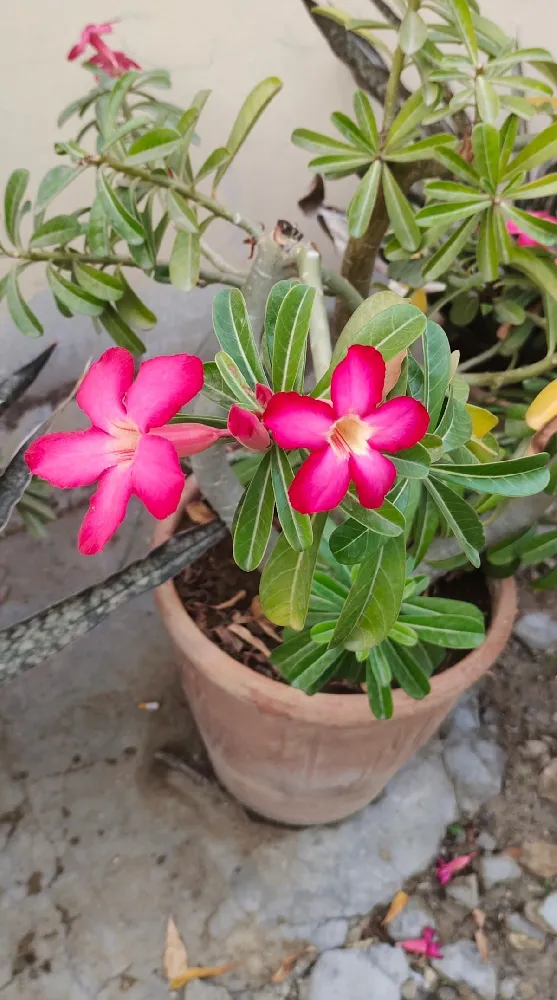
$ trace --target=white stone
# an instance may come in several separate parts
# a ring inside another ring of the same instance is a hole
[[[462,940],[443,947],[443,959],[433,960],[434,967],[443,975],[456,984],[463,984],[475,992],[484,1000],[496,1000],[498,980],[496,972],[490,964],[483,962],[476,946],[470,940]]]
[[[480,868],[483,881],[486,889],[489,889],[500,882],[516,880],[523,876],[523,871],[514,859],[507,855],[503,854],[484,856],[480,862]]]
[[[455,708],[443,725],[443,731],[446,739],[450,740],[456,737],[464,734],[468,734],[480,728],[479,705],[478,693],[475,687],[461,697]]]
[[[420,937],[424,928],[428,926],[435,926],[435,919],[430,908],[420,897],[412,896],[403,910],[387,925],[387,930],[391,938],[396,941]]]
[[[446,890],[448,896],[463,906],[468,910],[471,911],[479,906],[479,890],[478,877],[474,873],[466,876],[460,876],[447,885]]]
[[[515,1000],[518,981],[516,978],[507,978],[500,983],[500,996],[501,1000]]]
[[[187,1000],[231,1000],[231,996],[227,989],[222,986],[197,980],[193,980],[187,987]]]
[[[548,750],[547,744],[543,740],[535,739],[527,741],[520,749],[520,753],[525,759],[534,760],[538,759],[546,754]]]
[[[552,930],[554,934],[557,934],[557,892],[554,892],[547,896],[538,911],[541,917]]]
[[[313,931],[309,936],[310,942],[321,951],[325,951],[330,949],[339,948],[344,944],[348,932],[349,926],[347,919],[332,919],[325,922]]]
[[[333,950],[326,952],[320,956],[311,974],[307,1000],[367,1000],[376,996],[384,1000],[400,1000],[402,984],[409,978],[410,967],[402,949],[392,948],[388,945],[375,945],[367,949],[355,949]]]
[[[545,939],[545,934],[540,928],[535,926],[524,918],[520,913],[512,913],[505,916],[505,924],[508,931],[512,934],[527,938],[537,942],[543,942]]]
[[[476,843],[479,848],[487,852],[492,852],[496,850],[497,846],[497,842],[495,838],[486,831],[482,831],[476,839]]]
[[[520,639],[533,651],[547,650],[557,646],[557,622],[546,613],[539,611],[535,611],[522,616],[515,625],[514,630],[515,635]]]
[[[445,746],[443,753],[445,764],[454,782],[457,800],[462,811],[468,814],[474,814],[481,805],[500,792],[501,788],[506,756],[503,750],[495,742],[469,735]]]

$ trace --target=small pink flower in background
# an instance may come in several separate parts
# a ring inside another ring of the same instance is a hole
[[[437,933],[435,929],[431,927],[425,927],[420,938],[404,940],[396,943],[396,947],[402,948],[409,953],[421,955],[428,958],[441,959],[443,958]]]
[[[96,25],[87,25],[82,32],[79,41],[72,47],[67,57],[71,62],[84,53],[90,45],[96,52],[89,60],[92,65],[97,67],[109,76],[116,77],[129,70],[142,68],[122,51],[114,51],[102,40],[101,35],[111,33],[114,21]]]
[[[95,46],[95,41],[100,35],[111,33],[113,24],[117,22],[111,21],[96,25],[92,24],[86,26],[83,30],[77,43],[73,46],[68,54],[67,58],[70,62],[74,60],[84,53],[89,45]]]
[[[523,232],[520,225],[511,220],[506,220],[506,229],[509,234],[518,236],[517,245],[527,247],[538,246],[547,246],[538,242]],[[527,214],[555,223],[557,223],[556,217],[544,211],[534,211]]]
[[[447,884],[461,871],[467,867],[476,855],[476,851],[472,853],[458,857],[452,860],[447,862],[442,859],[438,859],[436,866],[436,875],[442,886]]]
[[[57,487],[66,488],[89,485],[98,480],[97,490],[93,496],[79,533],[78,547],[81,554],[90,555],[99,552],[122,522],[131,496],[136,494],[155,518],[163,519],[177,509],[184,483],[184,474],[180,467],[179,456],[194,454],[207,448],[229,432],[191,423],[166,425],[168,421],[199,392],[203,384],[203,365],[199,358],[185,354],[155,358],[142,363],[135,381],[133,355],[122,347],[108,349],[91,367],[81,383],[75,400],[91,421],[92,426],[86,430],[48,434],[37,439],[26,451],[24,459],[32,472]]]
[[[263,419],[267,404],[273,395],[272,389],[258,382],[255,388],[255,396],[260,408],[259,412],[250,411],[235,404],[231,407],[228,417],[228,430],[239,442],[247,448],[254,451],[266,451],[271,443],[270,435],[263,423]]]
[[[395,452],[414,446],[427,432],[429,416],[423,404],[412,398],[398,397],[379,405],[383,396],[386,366],[381,354],[373,347],[353,345],[333,373],[331,384],[332,404],[293,392],[278,392],[268,402],[263,421],[280,447],[287,449],[307,448],[312,452],[296,474],[289,491],[292,507],[302,513],[313,513],[334,509],[341,501],[353,481],[362,507],[373,509],[380,507],[396,478],[396,467],[381,451]]]

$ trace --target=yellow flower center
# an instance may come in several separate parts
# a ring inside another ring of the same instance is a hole
[[[355,414],[348,414],[338,419],[333,425],[329,434],[329,442],[331,446],[340,457],[347,457],[350,453],[363,454],[367,452],[367,443],[371,434],[371,429],[368,424]]]
[[[114,422],[112,425],[113,450],[116,455],[119,463],[133,460],[140,436],[140,432],[132,420],[118,424]]]

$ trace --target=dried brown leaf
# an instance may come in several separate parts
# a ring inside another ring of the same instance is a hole
[[[475,941],[480,955],[483,962],[487,962],[489,955],[489,945],[487,937],[483,929],[478,929],[475,933]]]
[[[214,632],[217,634],[224,646],[230,649],[235,653],[240,653],[243,647],[242,643],[238,637],[232,634],[227,626],[223,625],[214,627]]]
[[[239,601],[247,596],[245,590],[241,589],[229,599],[213,606],[215,610],[223,610],[234,607]]]
[[[285,981],[288,976],[291,972],[298,959],[304,955],[316,950],[312,945],[305,945],[296,951],[284,957],[275,973],[271,976],[271,983],[275,984],[280,984]]]
[[[407,893],[401,890],[395,894],[390,904],[387,912],[382,922],[384,926],[388,924],[392,921],[402,912],[408,903],[409,897]]]
[[[271,651],[262,640],[255,636],[246,628],[242,625],[233,623],[228,626],[228,631],[232,632],[240,638],[246,643],[251,645],[268,658],[271,654]]]
[[[172,983],[186,974],[188,967],[187,950],[173,918],[171,915],[168,919],[163,957],[163,966],[165,974],[172,988]]]
[[[262,617],[265,617],[262,606],[261,601],[258,595],[253,597],[253,598],[250,604],[250,609],[251,613],[256,620]]]
[[[190,520],[197,524],[204,524],[209,523],[214,520],[216,516],[214,512],[209,508],[207,504],[200,500],[193,500],[185,505],[185,510]]]
[[[238,967],[238,963],[230,963],[219,966],[209,967],[192,967],[184,971],[181,975],[169,980],[169,986],[171,990],[177,990],[182,988],[192,981],[197,979],[206,978],[212,978],[222,975],[231,970]]]
[[[280,636],[276,630],[270,622],[265,618],[260,618],[257,623],[259,628],[267,635],[278,643],[282,641]]]

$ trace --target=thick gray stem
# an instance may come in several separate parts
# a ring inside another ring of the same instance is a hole
[[[268,233],[257,242],[254,259],[243,289],[255,339],[259,344],[264,325],[265,307],[268,296],[273,286],[282,276],[285,257],[285,249],[275,239],[273,233]]]
[[[321,272],[321,259],[318,251],[312,245],[300,247],[298,254],[298,267],[300,276],[303,282],[315,289],[316,293],[311,315],[309,337],[310,348],[316,380],[319,381],[328,369],[330,365],[332,357],[331,338],[328,319],[324,299]]]

